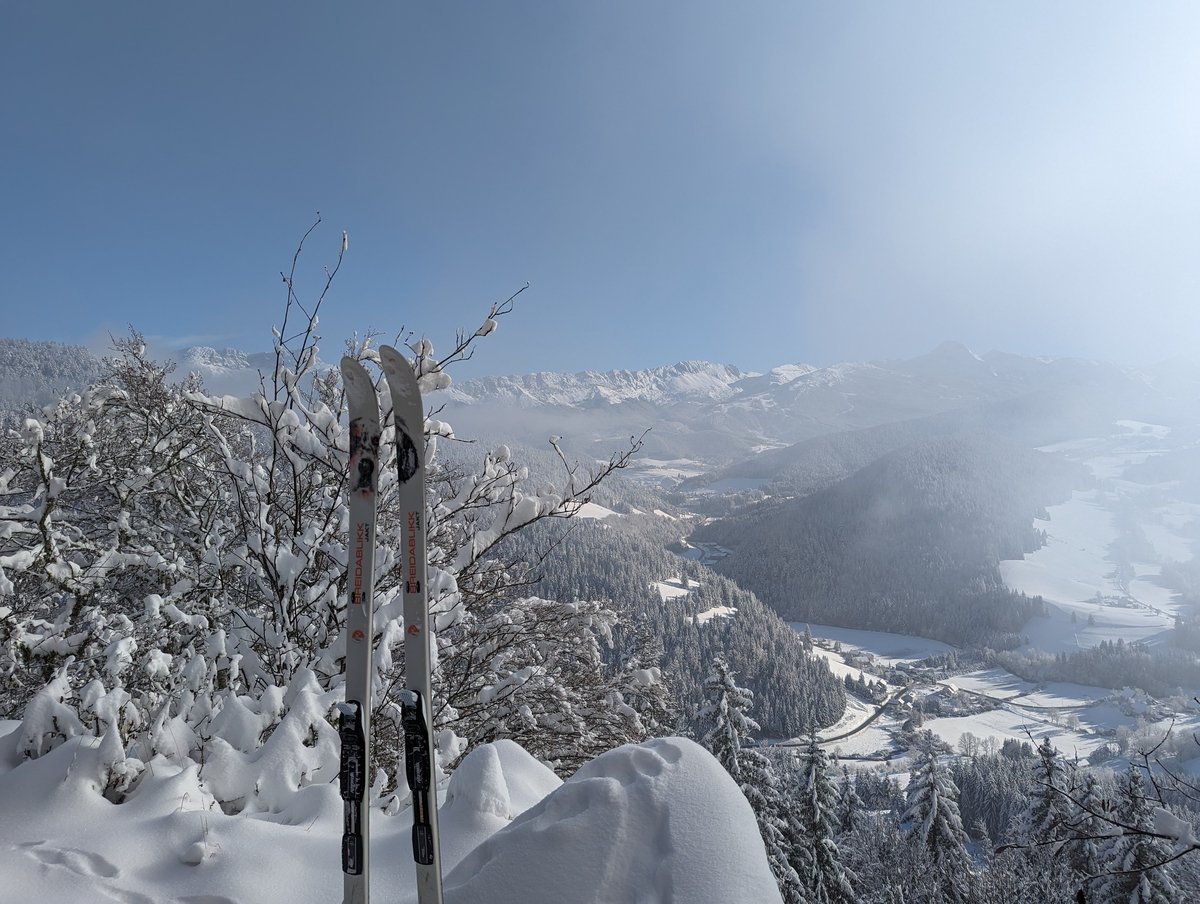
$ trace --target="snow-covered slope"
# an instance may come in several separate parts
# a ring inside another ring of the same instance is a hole
[[[182,349],[172,355],[181,373],[197,373],[203,380],[209,391],[249,395],[260,387],[261,377],[265,375],[269,379],[274,372],[276,360],[273,352],[248,353],[236,348],[217,349],[206,346],[195,346]]]

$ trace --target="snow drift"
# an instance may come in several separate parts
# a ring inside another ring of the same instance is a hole
[[[532,902],[595,902],[599,904],[649,904],[653,902],[714,902],[758,904],[780,900],[750,806],[731,778],[710,754],[694,742],[675,737],[620,747],[586,764],[562,786],[475,849],[446,878],[446,900],[459,904],[528,904]],[[480,802],[490,797],[485,786],[479,786]]]
[[[691,741],[675,738],[618,748],[585,765],[565,783],[513,742],[503,741],[473,750],[450,779],[440,811],[448,904],[670,904],[756,904],[780,901],[749,804],[712,755]],[[73,904],[82,900],[131,904],[272,904],[323,904],[341,897],[340,853],[341,807],[335,782],[306,786],[278,811],[224,815],[206,788],[205,769],[180,767],[160,756],[150,763],[124,804],[116,805],[102,796],[113,766],[100,738],[74,738],[37,760],[22,760],[16,750],[17,723],[0,723],[0,900],[37,900],[46,904]],[[372,810],[372,885],[381,901],[416,902],[408,809],[387,815]]]

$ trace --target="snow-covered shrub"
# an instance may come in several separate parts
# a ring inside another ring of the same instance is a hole
[[[20,742],[24,756],[36,758],[74,735],[113,738],[127,755],[145,763],[156,756],[201,762],[225,806],[275,809],[287,793],[335,774],[337,751],[327,714],[340,693],[344,663],[348,438],[339,373],[318,367],[314,315],[297,341],[276,330],[276,367],[251,397],[209,395],[196,377],[174,380],[170,369],[149,359],[138,333],[118,342],[99,385],[47,407],[0,441],[0,717],[24,719]],[[436,629],[434,717],[446,766],[483,741],[517,738],[530,752],[565,771],[603,750],[645,735],[637,713],[621,695],[633,677],[610,674],[600,654],[618,617],[600,603],[542,600],[521,593],[521,564],[496,560],[495,549],[505,538],[540,519],[571,516],[605,475],[624,466],[637,444],[586,476],[569,467],[560,485],[527,490],[527,473],[503,448],[485,455],[475,474],[439,467],[436,443],[454,439],[450,426],[432,419],[425,424],[431,472],[428,514],[430,612]],[[395,765],[396,709],[389,697],[403,681],[403,634],[396,474],[390,466],[380,471],[376,596],[376,762]],[[445,366],[464,357],[511,307],[511,298],[439,360],[429,340],[413,342],[415,368],[427,393],[450,385]],[[369,339],[349,350],[368,364],[378,359]],[[380,459],[390,462],[396,437],[387,426]],[[289,281],[289,314],[297,308]]]

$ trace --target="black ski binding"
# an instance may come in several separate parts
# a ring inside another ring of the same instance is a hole
[[[431,758],[428,737],[428,724],[421,696],[417,691],[405,689],[400,694],[405,745],[405,771],[413,802],[413,849],[415,862],[430,866],[434,861],[434,841],[430,816],[432,781],[430,773]]]
[[[365,798],[366,786],[365,764],[366,760],[366,741],[363,729],[360,704],[352,702],[338,704],[339,716],[339,734],[341,742],[340,795],[344,802],[344,830],[342,842],[342,855],[343,871],[351,875],[361,875],[363,868],[364,856],[362,830],[362,807]]]

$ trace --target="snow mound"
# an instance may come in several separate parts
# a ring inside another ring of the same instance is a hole
[[[563,784],[551,769],[540,762],[511,740],[499,740],[476,749],[463,760],[451,778],[444,807],[452,811],[458,807],[468,807],[481,812],[493,812],[510,820],[536,804]],[[503,812],[497,808],[503,800]]]
[[[478,846],[446,878],[446,898],[455,904],[525,904],[554,901],[587,904],[721,901],[730,904],[764,904],[781,900],[769,867],[753,813],[738,787],[714,758],[691,740],[672,738],[621,747],[592,760],[552,793]],[[473,768],[489,774],[487,795],[494,803],[500,780],[483,757]]]
[[[563,781],[551,770],[511,740],[500,740],[477,748],[460,763],[450,779],[444,801],[439,808],[440,836],[444,866],[450,868],[493,834],[509,825],[511,821],[561,786]]]

